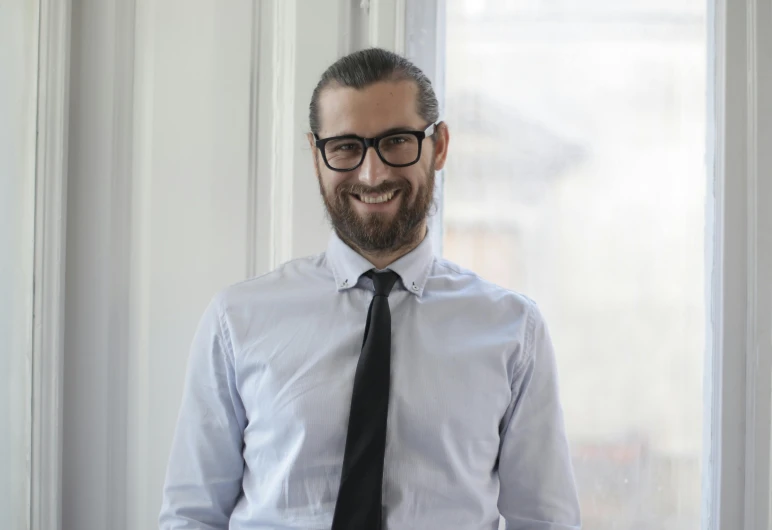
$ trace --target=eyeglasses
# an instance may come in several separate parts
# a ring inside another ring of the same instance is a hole
[[[368,148],[373,147],[381,160],[386,164],[393,167],[405,167],[415,164],[421,157],[422,144],[424,139],[433,135],[438,124],[430,124],[424,131],[414,131],[408,130],[392,132],[382,136],[371,138],[365,138],[355,135],[345,135],[321,139],[314,133],[316,147],[321,151],[323,159],[327,167],[335,171],[351,171],[359,167],[363,162]]]

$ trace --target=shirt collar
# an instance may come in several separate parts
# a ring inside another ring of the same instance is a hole
[[[375,269],[374,265],[340,239],[334,229],[330,237],[326,253],[327,260],[332,270],[338,292],[354,287],[357,283],[361,275],[370,270]],[[421,297],[434,259],[430,236],[427,229],[426,236],[417,247],[388,266],[386,268],[398,274],[406,290]]]

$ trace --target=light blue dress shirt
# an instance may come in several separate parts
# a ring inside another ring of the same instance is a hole
[[[373,290],[372,281],[362,274],[375,267],[332,234],[326,253],[289,262],[270,273],[226,288],[213,298],[200,322],[191,348],[184,392],[166,476],[160,520],[161,530],[204,529],[259,530],[330,529],[340,480],[353,381]],[[495,530],[501,513],[509,530],[567,530],[580,528],[580,514],[559,397],[555,358],[548,331],[535,303],[523,295],[501,288],[450,262],[434,256],[428,235],[417,248],[387,267],[401,276],[389,297],[392,319],[391,383],[383,489],[384,530]]]

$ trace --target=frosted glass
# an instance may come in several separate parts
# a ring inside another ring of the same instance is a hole
[[[562,396],[582,507],[586,530],[698,530],[700,523],[703,396],[702,390],[706,304],[704,291],[706,62],[706,2],[633,0],[627,1],[448,0],[446,23],[446,116],[452,134],[444,190],[444,255],[495,282],[529,295],[541,306],[552,331],[560,370]]]

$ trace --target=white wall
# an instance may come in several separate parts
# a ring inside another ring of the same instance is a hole
[[[37,83],[38,2],[11,0],[0,4],[0,427],[0,528],[26,528],[28,519],[29,491],[30,421],[32,307],[35,159],[35,138]]]

